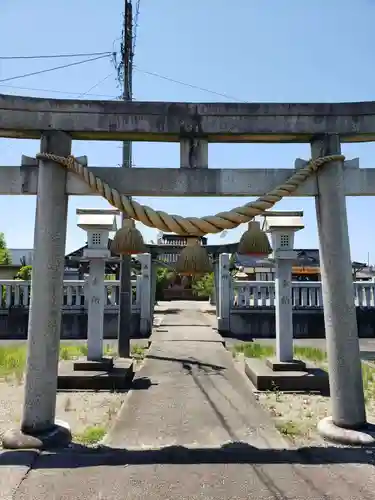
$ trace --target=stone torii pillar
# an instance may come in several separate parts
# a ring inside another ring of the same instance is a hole
[[[332,411],[332,416],[321,421],[318,426],[319,431],[325,438],[348,444],[356,444],[373,443],[373,438],[363,430],[367,430],[358,336],[356,313],[353,291],[352,270],[344,185],[343,161],[335,161],[324,165],[317,174],[318,195],[316,199],[316,207],[320,247],[320,259],[323,300]],[[341,153],[340,140],[338,135],[325,135],[313,139],[311,144],[312,158]]]
[[[8,431],[3,437],[3,448],[39,448],[69,444],[71,437],[70,431],[67,425],[55,420],[55,414],[63,290],[63,280],[67,219],[68,197],[66,193],[66,169],[52,161],[39,160],[37,203],[34,239],[34,257],[32,275],[31,305],[29,316],[26,374],[23,411],[20,429]],[[71,137],[62,132],[47,132],[42,134],[41,151],[63,156],[69,155],[71,151]]]

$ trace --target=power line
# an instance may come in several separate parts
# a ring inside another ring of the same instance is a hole
[[[231,99],[242,102],[248,102],[233,96],[215,91],[195,85],[171,78],[157,73],[144,70],[134,65],[134,70],[152,76],[171,82],[191,88],[206,92],[223,97]]]
[[[85,57],[101,56],[107,55],[111,55],[111,52],[107,51],[106,52],[86,53],[63,54],[42,55],[20,56],[0,56],[0,60],[18,60],[39,59],[43,59],[62,58]]]
[[[132,46],[133,58],[134,56],[136,46],[137,38],[137,31],[139,24],[140,4],[140,0],[137,0],[136,5],[136,11],[134,17],[133,37],[133,41]]]
[[[112,72],[109,74],[104,78],[99,81],[94,85],[88,89],[89,90],[85,92],[78,95],[78,98],[80,98],[86,95],[90,95],[89,94],[91,91],[92,90],[100,85],[115,73],[113,72]]]
[[[4,85],[0,84],[0,87],[3,87],[18,90],[23,90],[39,92],[54,93],[59,94],[79,96],[82,93],[78,92],[74,92],[64,91],[52,89],[48,89],[28,87],[24,87],[11,85]],[[104,94],[97,94],[86,92],[83,95],[100,97],[112,99],[116,99],[118,96],[114,95]]]
[[[4,85],[0,84],[0,87],[10,88],[20,90],[25,90],[39,92],[48,92],[52,93],[69,95],[82,96],[84,95],[89,96],[101,97],[105,98],[114,99],[118,98],[118,96],[106,94],[94,94],[89,92],[96,87],[104,81],[102,80],[96,84],[88,91],[83,93],[77,92],[73,92],[50,89],[36,88],[24,87],[20,86],[8,85]],[[138,68],[134,66],[134,69],[141,73],[143,73],[152,76],[184,86],[196,89],[204,92],[223,97],[232,99],[236,101],[243,102],[248,102],[241,99],[225,94],[202,87],[171,78],[167,76],[148,71]],[[107,76],[104,80],[105,80],[113,74]]]
[[[38,71],[25,74],[7,78],[6,79],[2,79],[1,78],[0,83],[2,83],[18,79],[41,74],[67,68],[70,67],[83,64],[89,62],[101,59],[108,57],[108,53],[107,55],[103,55],[93,58],[88,59],[81,61],[60,66],[43,70]]]

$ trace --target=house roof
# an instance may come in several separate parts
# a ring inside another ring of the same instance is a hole
[[[317,249],[294,249],[297,253],[297,257],[293,264],[294,267],[320,267],[319,250]],[[257,267],[258,268],[273,268],[274,266],[273,262],[267,259],[260,259],[255,256],[235,254],[234,263],[236,267],[251,268]],[[366,266],[368,265],[354,261],[352,262],[353,269],[359,268],[361,272],[357,272],[357,277],[364,277],[362,278],[373,276],[373,271]]]
[[[292,265],[296,266],[300,266],[319,267],[320,263],[319,258],[319,250],[315,249],[296,249],[297,254],[297,258]],[[267,259],[259,259],[259,257],[249,255],[245,255],[235,254],[234,263],[236,267],[242,267],[246,268],[251,267],[256,267],[273,268],[274,266],[273,262]]]
[[[87,248],[87,244],[70,253],[65,256],[65,263],[69,262],[69,266],[74,267],[78,267],[80,262],[79,258],[84,256],[83,255],[83,251]],[[132,256],[131,260],[132,262],[132,266],[137,269],[140,265],[138,260]],[[108,267],[115,266],[118,264],[116,263],[107,262],[106,265]],[[110,238],[108,241],[108,248],[110,251],[110,248],[112,240]],[[111,252],[111,256],[114,257],[119,257],[116,255]]]

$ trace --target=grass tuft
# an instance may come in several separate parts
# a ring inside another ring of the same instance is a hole
[[[144,346],[140,346],[142,345],[134,344],[136,345],[132,345],[131,350],[131,356],[137,360],[143,360],[145,355],[145,351],[148,349]]]
[[[74,441],[82,444],[91,445],[96,444],[102,440],[106,433],[106,429],[104,427],[97,425],[93,426],[89,426],[85,428],[83,432],[75,434],[74,437]]]
[[[251,357],[260,358],[271,357],[275,355],[275,350],[273,346],[261,344],[254,342],[243,343],[234,345],[233,350],[234,355],[241,353],[246,357]],[[300,346],[294,346],[294,354],[296,358],[315,363],[323,369],[327,369],[327,356],[326,352],[316,347]],[[362,361],[362,373],[364,392],[366,403],[375,400],[375,367],[368,363]]]
[[[288,436],[292,438],[295,436],[303,434],[302,430],[296,422],[292,421],[286,421],[282,422],[275,422],[275,425],[279,432],[285,436]]]
[[[327,361],[327,357],[326,352],[318,348],[312,347],[307,347],[295,346],[294,349],[294,353],[297,358],[316,362],[321,363],[323,363]]]
[[[264,345],[256,343],[251,342],[247,343],[235,344],[234,349],[235,353],[242,354],[246,357],[253,357],[257,358],[272,357],[275,352],[273,347],[268,345]]]
[[[18,381],[22,380],[23,375],[26,362],[26,347],[17,345],[9,345],[5,346],[0,346],[0,378],[5,379],[13,375]]]
[[[7,379],[13,377],[19,382],[22,381],[26,365],[27,349],[25,344],[20,345],[18,344],[9,344],[4,346],[0,346],[0,379]],[[87,355],[87,344],[78,344],[70,345],[62,344],[60,347],[59,360],[73,360]],[[104,350],[104,355],[113,355],[114,353],[110,346],[108,344]]]
[[[269,345],[260,344],[255,342],[243,342],[245,343],[235,345],[234,348],[235,353],[243,353],[247,357],[254,357],[258,358],[271,357],[275,355],[275,350],[273,346]],[[327,359],[326,353],[320,349],[312,347],[308,347],[294,346],[294,353],[296,358],[308,360],[317,362],[321,363],[326,361]]]

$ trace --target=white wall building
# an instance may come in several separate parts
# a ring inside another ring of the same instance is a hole
[[[32,265],[33,261],[34,251],[34,249],[15,249],[9,248],[8,250],[10,254],[11,258],[11,263],[15,266],[19,265],[21,268],[21,265]]]

